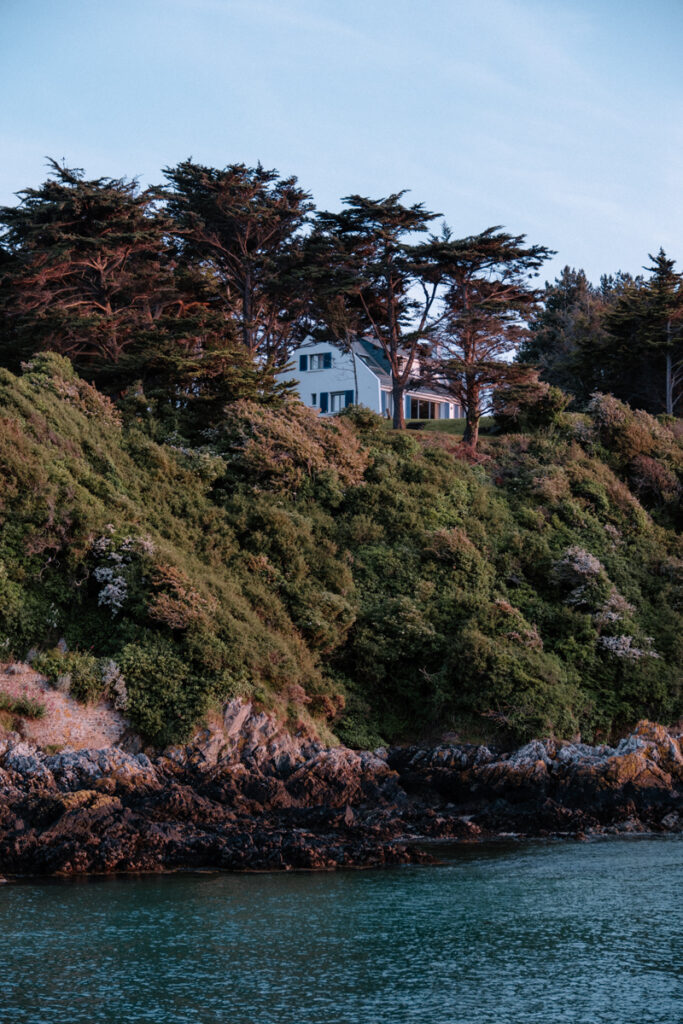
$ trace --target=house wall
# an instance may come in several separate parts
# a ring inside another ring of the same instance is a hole
[[[451,400],[445,399],[440,395],[435,395],[428,391],[407,391],[404,396],[404,414],[406,419],[410,419],[411,408],[410,399],[414,397],[428,400],[437,404],[439,414],[437,418],[444,419],[454,419],[462,418],[463,414],[460,406]],[[390,415],[393,407],[392,393],[387,389],[382,387],[381,406],[383,415],[385,411]]]
[[[334,393],[353,393],[353,402],[364,406],[382,415],[390,415],[392,407],[392,393],[380,385],[380,379],[359,357],[355,358],[355,377],[354,372],[354,360],[351,354],[342,352],[330,345],[307,342],[292,352],[291,358],[292,370],[276,375],[278,380],[294,382],[301,401],[309,407],[321,408],[321,394],[328,395],[326,413],[332,413],[330,397]],[[410,396],[426,398],[439,404],[440,418],[459,418],[463,413],[457,404],[425,390],[407,392],[404,397],[406,418],[410,416]],[[311,369],[311,356],[329,354],[330,367],[323,369]],[[300,369],[300,359],[302,355],[306,357],[307,370]]]
[[[363,405],[377,412],[381,412],[380,399],[380,387],[378,378],[360,359],[356,358],[356,374],[355,378],[352,356],[336,349],[328,344],[306,344],[295,350],[291,357],[293,367],[291,371],[278,374],[277,379],[281,381],[290,381],[296,384],[300,399],[305,405],[320,408],[320,394],[325,393],[329,396],[336,392],[354,392],[354,403]],[[324,353],[331,353],[331,365],[329,369],[310,369],[310,356]],[[299,369],[301,355],[306,355],[309,368],[305,370]],[[314,402],[312,397],[314,393],[316,397]],[[328,398],[328,412],[330,407]]]

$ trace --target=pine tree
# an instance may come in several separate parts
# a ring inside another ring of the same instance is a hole
[[[342,323],[347,324],[352,316],[353,328],[370,335],[381,347],[390,369],[392,381],[393,424],[398,430],[405,427],[404,394],[419,373],[421,346],[433,326],[430,317],[438,287],[438,281],[427,281],[425,274],[427,267],[417,248],[408,244],[412,236],[423,231],[438,214],[427,211],[421,202],[407,207],[401,200],[405,192],[399,192],[377,201],[353,194],[341,200],[347,208],[338,213],[322,212],[317,215],[316,236],[319,242],[326,241],[329,252],[336,254],[339,295],[344,295]]]
[[[434,379],[444,381],[465,410],[466,426],[463,440],[474,447],[477,443],[481,416],[490,406],[494,389],[503,382],[524,379],[525,371],[508,359],[528,336],[528,320],[539,304],[539,293],[529,282],[553,251],[539,245],[525,246],[525,236],[508,235],[498,227],[491,227],[475,236],[454,240],[447,228],[441,237],[434,237],[422,253],[432,259],[434,277],[444,289],[442,299],[443,309],[430,361]]]
[[[647,280],[638,279],[626,288],[604,318],[608,339],[604,352],[607,389],[630,404],[643,405],[649,412],[674,414],[680,405],[683,383],[683,275],[674,271],[675,263],[661,248],[656,256],[649,255],[652,265],[645,268],[652,276]]]
[[[600,388],[596,375],[596,358],[605,340],[605,333],[601,318],[607,301],[604,293],[589,282],[583,270],[577,270],[566,266],[552,284],[547,282],[542,297],[542,306],[531,319],[529,333],[522,343],[516,358],[521,363],[536,364],[544,381],[571,393],[580,401],[586,402],[593,391]]]
[[[164,173],[169,185],[164,192],[167,210],[173,221],[180,257],[188,263],[203,266],[212,274],[216,289],[216,301],[226,318],[232,322],[245,349],[253,356],[276,365],[284,365],[293,342],[300,335],[305,299],[301,296],[302,278],[297,272],[302,258],[302,240],[300,232],[312,208],[309,193],[298,186],[296,177],[280,178],[277,171],[237,163],[218,170],[187,160],[172,168],[165,168]]]

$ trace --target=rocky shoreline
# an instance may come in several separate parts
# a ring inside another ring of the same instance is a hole
[[[419,840],[477,842],[511,835],[530,838],[564,836],[581,838],[601,834],[673,833],[683,831],[683,732],[644,721],[615,747],[535,741],[513,752],[496,752],[482,746],[448,745],[358,752],[342,747],[328,749],[309,737],[291,735],[273,718],[236,699],[225,706],[222,722],[200,732],[188,746],[173,748],[151,759],[133,745],[47,753],[13,732],[0,741],[0,874],[73,874],[193,869],[246,870],[334,869],[340,867],[370,867],[431,860]]]

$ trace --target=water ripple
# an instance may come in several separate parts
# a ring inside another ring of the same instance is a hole
[[[0,888],[0,1024],[310,1024],[536,1024],[554,1022],[573,1024],[679,1024],[683,1019],[682,940],[683,838],[650,839],[459,849],[443,867],[314,875],[192,875],[15,884]]]

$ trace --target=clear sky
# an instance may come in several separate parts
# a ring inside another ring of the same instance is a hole
[[[376,198],[406,188],[411,199],[443,213],[456,235],[466,235],[497,223],[559,251],[547,272],[552,277],[564,263],[584,267],[591,278],[621,269],[637,272],[660,244],[683,265],[683,0],[459,0],[252,0],[0,0],[0,203],[13,203],[15,191],[44,180],[46,155],[85,169],[88,176],[139,176],[144,184],[161,180],[160,168],[189,157],[214,166],[257,162],[297,176],[321,207],[338,209],[340,196],[357,192]]]

